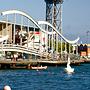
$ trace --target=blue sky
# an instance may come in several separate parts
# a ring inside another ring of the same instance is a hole
[[[63,33],[66,37],[70,39],[74,39],[78,36],[82,37],[81,38],[80,40],[84,43],[85,43],[87,38],[86,33],[88,31],[90,31],[90,0],[64,0],[62,7],[63,8],[62,11],[63,9],[62,14],[62,21],[63,21],[62,25]],[[46,9],[44,0],[0,0],[0,9],[1,11],[4,10],[16,9],[24,11],[31,15],[35,20],[45,20],[45,9]],[[90,33],[88,33],[89,39],[90,37]]]

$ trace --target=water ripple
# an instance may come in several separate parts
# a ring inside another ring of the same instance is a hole
[[[22,70],[0,70],[0,90],[2,90],[3,86],[6,85],[10,85],[12,89],[13,90],[51,90],[49,89],[54,90],[90,90],[90,73],[89,68],[90,70],[90,64],[84,64],[80,66],[74,66],[75,72],[74,74],[68,74],[64,72],[64,67],[48,67],[48,69],[46,70],[38,70],[40,71],[32,70],[24,70],[26,69]]]

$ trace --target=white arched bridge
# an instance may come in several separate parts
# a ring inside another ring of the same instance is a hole
[[[27,14],[24,12],[16,10],[10,10],[6,11],[2,11],[1,14],[0,19],[1,17],[0,24],[0,33],[1,37],[0,51],[3,51],[6,55],[10,54],[10,55],[14,54],[18,54],[19,57],[21,55],[26,56],[34,55],[42,57],[46,57],[50,56],[51,58],[55,53],[56,55],[58,54],[62,55],[63,51],[70,53],[72,52],[73,53],[72,45],[77,43],[79,39],[79,36],[77,39],[73,40],[69,40],[62,35],[54,26],[49,23],[45,21],[36,21],[28,14]],[[6,36],[8,35],[9,36],[5,39],[2,38]],[[61,41],[58,39],[62,39],[62,42]],[[63,43],[64,44],[60,44],[62,43]],[[64,49],[61,49],[62,48]]]

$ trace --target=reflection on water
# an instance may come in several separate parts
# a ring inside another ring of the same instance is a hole
[[[66,77],[67,78],[71,78],[72,76],[72,74],[68,74],[67,72]]]

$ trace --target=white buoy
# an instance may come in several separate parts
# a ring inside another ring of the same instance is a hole
[[[65,72],[69,73],[67,74],[72,74],[74,72],[74,68],[71,68],[70,63],[70,57],[68,57],[67,67],[65,68]]]
[[[10,86],[6,85],[5,87],[4,85],[4,90],[11,90]]]

